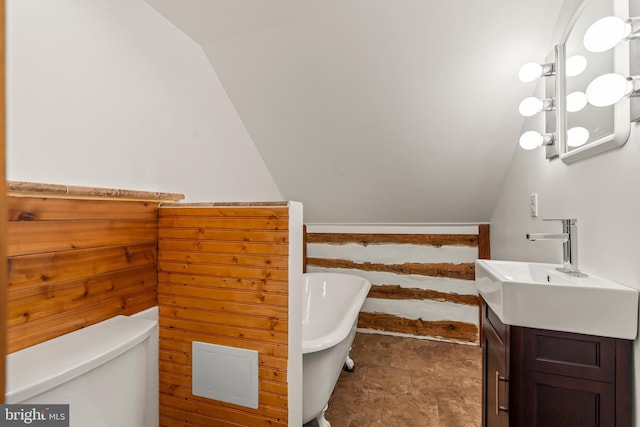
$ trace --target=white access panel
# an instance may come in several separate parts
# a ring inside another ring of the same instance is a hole
[[[209,398],[257,409],[258,405],[258,351],[193,341],[192,346],[192,391],[193,395]]]

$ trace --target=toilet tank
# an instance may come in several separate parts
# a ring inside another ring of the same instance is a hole
[[[157,330],[157,321],[123,316],[116,317],[11,354],[7,356],[7,392],[5,396],[5,403],[36,404],[69,404],[71,427],[93,426],[98,427],[148,427],[148,408],[148,357],[151,334]]]

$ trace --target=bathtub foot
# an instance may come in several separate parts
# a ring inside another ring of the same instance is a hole
[[[325,412],[326,412],[328,408],[328,404],[327,404],[321,413],[316,419],[318,426],[319,427],[331,427],[331,424],[326,420],[325,416]]]
[[[354,372],[355,370],[355,365],[354,361],[350,358],[350,354],[349,353],[346,357],[345,364],[345,370],[349,372]],[[351,347],[349,350],[350,353],[351,349]]]

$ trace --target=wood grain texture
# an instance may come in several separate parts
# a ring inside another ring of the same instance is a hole
[[[490,224],[482,224],[478,226],[479,230],[478,238],[479,256],[478,254],[479,259],[491,259],[490,242]]]
[[[158,302],[160,318],[160,425],[245,426],[286,426],[288,415],[287,360],[288,354],[288,208],[284,206],[198,204],[184,207],[168,206],[159,208],[158,279]],[[259,408],[253,409],[191,395],[191,341],[198,341],[259,351]]]
[[[99,220],[119,218],[145,220],[155,220],[157,216],[157,203],[141,201],[118,201],[81,199],[81,200],[34,197],[10,197],[9,202],[9,221],[33,221],[56,220]]]
[[[385,244],[390,243],[405,244],[428,245],[437,247],[446,246],[463,246],[478,247],[478,236],[469,234],[382,234],[360,233],[307,233],[307,243],[316,243],[343,244],[354,243],[366,246],[370,244]]]
[[[490,224],[480,224],[479,227],[479,250],[478,259],[491,259],[490,242]],[[479,341],[481,347],[484,341],[482,336],[483,334],[483,326],[482,328],[483,317],[480,309],[479,318],[479,335],[480,333]],[[479,296],[479,304],[481,308],[483,301],[481,296]]]
[[[131,220],[127,219],[113,220],[83,220],[59,221],[54,227],[50,221],[13,221],[8,224],[8,231],[12,238],[8,247],[8,255],[13,257],[21,255],[47,253],[77,249],[93,248],[103,246],[114,246],[144,243],[155,245],[157,240],[157,225],[155,220]]]
[[[265,255],[279,255],[288,256],[288,244],[275,244],[268,242],[260,242],[252,241],[250,245],[245,242],[231,241],[220,241],[214,240],[210,241],[192,240],[168,239],[161,238],[160,243],[165,251],[178,251],[210,253],[230,253],[236,255],[252,254]]]
[[[175,202],[184,199],[183,194],[117,189],[93,187],[62,185],[57,184],[11,181],[7,183],[9,192],[13,196],[18,196],[25,195],[29,196],[40,195],[46,197],[62,197],[74,199],[80,198],[101,199],[147,200],[156,202],[169,201]]]
[[[318,267],[351,269],[367,271],[386,272],[405,275],[416,275],[451,278],[467,280],[475,280],[475,267],[474,263],[462,263],[458,264],[448,263],[417,263],[409,262],[401,264],[394,264],[374,263],[368,262],[358,263],[348,260],[315,258],[307,258],[307,265]]]
[[[398,285],[372,285],[367,298],[389,299],[412,300],[427,300],[460,304],[475,306],[479,306],[478,296],[474,295],[467,295],[443,292],[433,290],[402,287]]]
[[[61,312],[79,309],[87,305],[98,304],[109,299],[118,298],[125,302],[140,293],[144,294],[155,295],[156,289],[156,265],[150,265],[121,271],[116,271],[53,285],[46,284],[38,286],[31,286],[16,290],[9,295],[10,307],[8,314],[8,322],[9,326],[17,325],[52,315]]]
[[[359,328],[407,334],[418,336],[432,337],[459,342],[477,343],[478,337],[478,327],[472,324],[459,322],[447,321],[425,321],[421,319],[409,319],[385,313],[373,313],[361,312],[359,316],[358,325]]]
[[[9,352],[13,352],[82,328],[120,314],[129,315],[157,304],[157,204],[142,202],[37,198],[10,196],[8,200],[10,219],[7,229],[8,267],[8,292],[7,299]]]
[[[31,286],[56,283],[92,277],[98,274],[156,264],[156,246],[152,244],[135,244],[130,246],[110,246],[31,255],[23,255],[9,258],[9,292]],[[11,234],[8,238],[11,242]]]

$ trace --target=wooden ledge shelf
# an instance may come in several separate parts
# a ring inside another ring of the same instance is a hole
[[[289,201],[264,201],[262,202],[198,202],[184,203],[166,202],[160,207],[166,207],[170,208],[179,207],[181,208],[188,207],[200,208],[205,207],[285,207],[289,205]]]
[[[26,182],[14,181],[7,181],[7,190],[9,195],[17,197],[47,197],[70,198],[103,199],[130,200],[156,201],[159,202],[170,202],[174,203],[186,197],[182,194],[131,190],[91,187]]]

